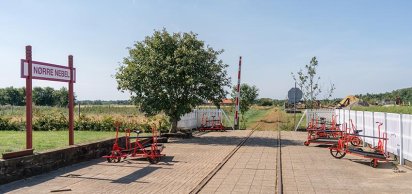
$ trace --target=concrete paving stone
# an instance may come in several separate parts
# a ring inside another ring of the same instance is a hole
[[[178,193],[188,193],[221,161],[250,131],[241,131],[230,131],[223,133],[208,133],[200,137],[196,137],[191,139],[172,139],[164,151],[166,155],[158,165],[151,165],[145,160],[128,160],[125,162],[109,164],[102,159],[98,159],[70,166],[65,168],[28,179],[0,186],[1,193],[49,193],[51,189],[70,188],[77,193],[124,193],[131,191],[131,193],[165,193],[169,192]],[[61,176],[69,173],[82,175],[79,177],[71,178]],[[222,172],[227,174],[230,172],[224,170]],[[218,184],[219,180],[214,183],[212,180],[212,184]],[[219,149],[215,148],[219,145]]]
[[[256,131],[235,154],[223,167],[222,170],[226,171],[230,171],[230,173],[226,174],[226,178],[220,186],[217,192],[221,192],[230,190],[233,193],[263,193],[274,193],[274,189],[276,182],[276,173],[277,133],[273,131]],[[265,144],[261,144],[259,139],[264,137],[270,137],[271,141],[265,141]],[[222,178],[223,174],[219,172],[212,179]],[[236,185],[232,185],[227,188],[223,188],[226,183],[236,183]],[[263,187],[264,180],[265,184],[270,187]],[[230,164],[232,165],[225,165]]]
[[[412,180],[412,171],[408,170],[402,174],[396,174],[398,179],[394,180],[394,174],[391,168],[371,168],[367,165],[362,164],[358,162],[360,158],[354,156],[348,155],[344,158],[340,160],[334,159],[330,154],[327,148],[316,147],[313,145],[307,146],[303,146],[303,142],[306,137],[306,133],[302,132],[282,132],[282,139],[287,139],[287,144],[282,147],[282,165],[284,185],[284,191],[291,191],[297,190],[301,193],[315,192],[320,193],[409,193],[412,189],[412,184],[408,184],[406,180]],[[296,184],[292,184],[293,180],[295,180]],[[344,190],[341,189],[343,186]]]

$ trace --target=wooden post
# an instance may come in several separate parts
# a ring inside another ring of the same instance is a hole
[[[73,75],[74,77],[73,70],[73,57],[74,56],[70,55],[68,57],[68,63],[70,70],[69,93],[68,91],[69,99],[69,121],[69,145],[73,145],[74,143],[74,99],[73,82],[74,80]]]
[[[32,149],[32,48],[29,44],[27,47],[26,45],[26,61],[28,64],[28,75],[26,79],[26,149]]]

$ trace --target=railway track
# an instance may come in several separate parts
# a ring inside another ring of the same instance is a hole
[[[192,194],[196,194],[200,192],[203,188],[213,177],[235,153],[236,153],[238,149],[243,146],[243,145],[260,125],[261,124],[258,124],[236,147],[217,165],[199,184],[189,193]]]
[[[247,136],[229,153],[212,171],[189,193],[192,194],[196,194],[200,192],[206,185],[232,157],[245,143],[251,136],[261,125],[263,123],[259,123],[259,124],[255,126]],[[278,136],[278,145],[279,149],[278,154],[276,157],[278,158],[277,161],[277,183],[276,182],[277,193],[282,194],[283,192],[282,180],[281,165],[281,161],[280,154],[281,156],[280,150],[281,146],[280,141],[280,131],[278,131],[279,135]]]
[[[282,147],[281,140],[281,131],[279,127],[278,130],[278,135],[277,144],[278,149],[277,160],[277,167],[276,165],[277,173],[277,181],[276,185],[277,191],[278,194],[283,194],[283,188],[282,171],[282,164],[281,151]]]

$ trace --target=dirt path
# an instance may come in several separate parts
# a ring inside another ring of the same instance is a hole
[[[252,125],[252,129],[256,128],[258,130],[277,130],[280,125],[285,122],[287,121],[286,116],[280,109],[276,108],[272,108],[265,116],[264,118]]]

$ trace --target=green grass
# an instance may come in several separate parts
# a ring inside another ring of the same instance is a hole
[[[246,128],[248,129],[256,122],[264,118],[266,115],[273,107],[267,106],[269,107],[257,106],[252,106],[249,111],[248,110],[244,116]],[[230,126],[233,124],[234,120],[234,108],[228,107],[224,107],[221,109],[223,109],[229,118],[231,123],[230,125],[224,118],[224,125],[226,126]],[[244,129],[244,125],[242,122],[242,116],[240,113],[239,118],[241,119],[240,122],[240,127],[243,127]]]
[[[68,131],[33,131],[33,147],[35,150],[35,152],[39,152],[52,149],[67,147],[68,145]],[[25,141],[26,134],[25,131],[0,131],[0,153],[8,152],[13,151],[18,151],[24,149],[26,144]],[[75,144],[79,144],[101,140],[107,139],[115,137],[115,132],[107,132],[85,131],[75,131]]]
[[[259,121],[265,117],[267,113],[271,110],[272,107],[266,107],[262,108],[254,108],[248,111],[244,116],[246,123],[246,128],[249,129],[252,125],[258,121]],[[243,123],[241,123],[241,126],[243,126]],[[240,118],[242,118],[241,115]],[[241,122],[243,121],[241,120],[240,120]]]
[[[282,112],[285,116],[283,120],[281,126],[280,124],[280,129],[286,131],[291,131],[295,129],[295,124],[297,124],[301,118],[303,113],[296,113],[296,117],[295,118],[295,114],[291,113],[286,113],[283,109]],[[305,129],[306,127],[306,116],[305,116],[299,126],[298,129]],[[296,118],[296,120],[293,119]]]
[[[380,112],[394,113],[407,114],[412,114],[412,106],[371,106],[367,107],[359,106],[356,106],[352,107],[352,110],[363,111]]]

